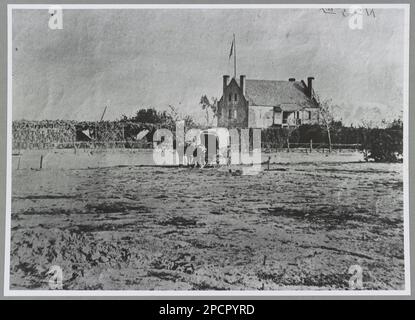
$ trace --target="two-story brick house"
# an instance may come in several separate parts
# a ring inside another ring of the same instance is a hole
[[[313,76],[307,79],[307,84],[303,81],[296,81],[293,77],[286,81],[262,80],[254,80],[246,79],[245,75],[240,75],[239,84],[234,77],[229,82],[229,75],[223,75],[223,94],[218,103],[218,126],[230,128],[234,127],[247,128],[265,128],[273,126],[296,126],[302,124],[313,123],[317,123],[319,119],[319,110],[317,101],[312,86]]]

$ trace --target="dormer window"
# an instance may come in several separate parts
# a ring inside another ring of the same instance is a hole
[[[232,100],[232,96],[230,93],[228,97],[229,102],[233,101]]]

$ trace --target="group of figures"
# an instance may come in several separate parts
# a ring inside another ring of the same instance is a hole
[[[179,164],[186,166],[203,168],[208,164],[208,160],[206,156],[207,154],[207,149],[203,144],[189,143],[184,146],[184,152],[181,158],[179,155]]]

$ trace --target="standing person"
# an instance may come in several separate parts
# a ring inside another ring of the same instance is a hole
[[[195,162],[195,166],[200,166],[198,167],[203,168],[206,164],[205,155],[206,157],[206,147],[202,144],[198,144],[194,152]]]

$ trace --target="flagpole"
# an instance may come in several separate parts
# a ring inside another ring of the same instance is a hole
[[[234,77],[236,80],[236,47],[235,34],[233,34],[234,48]]]

